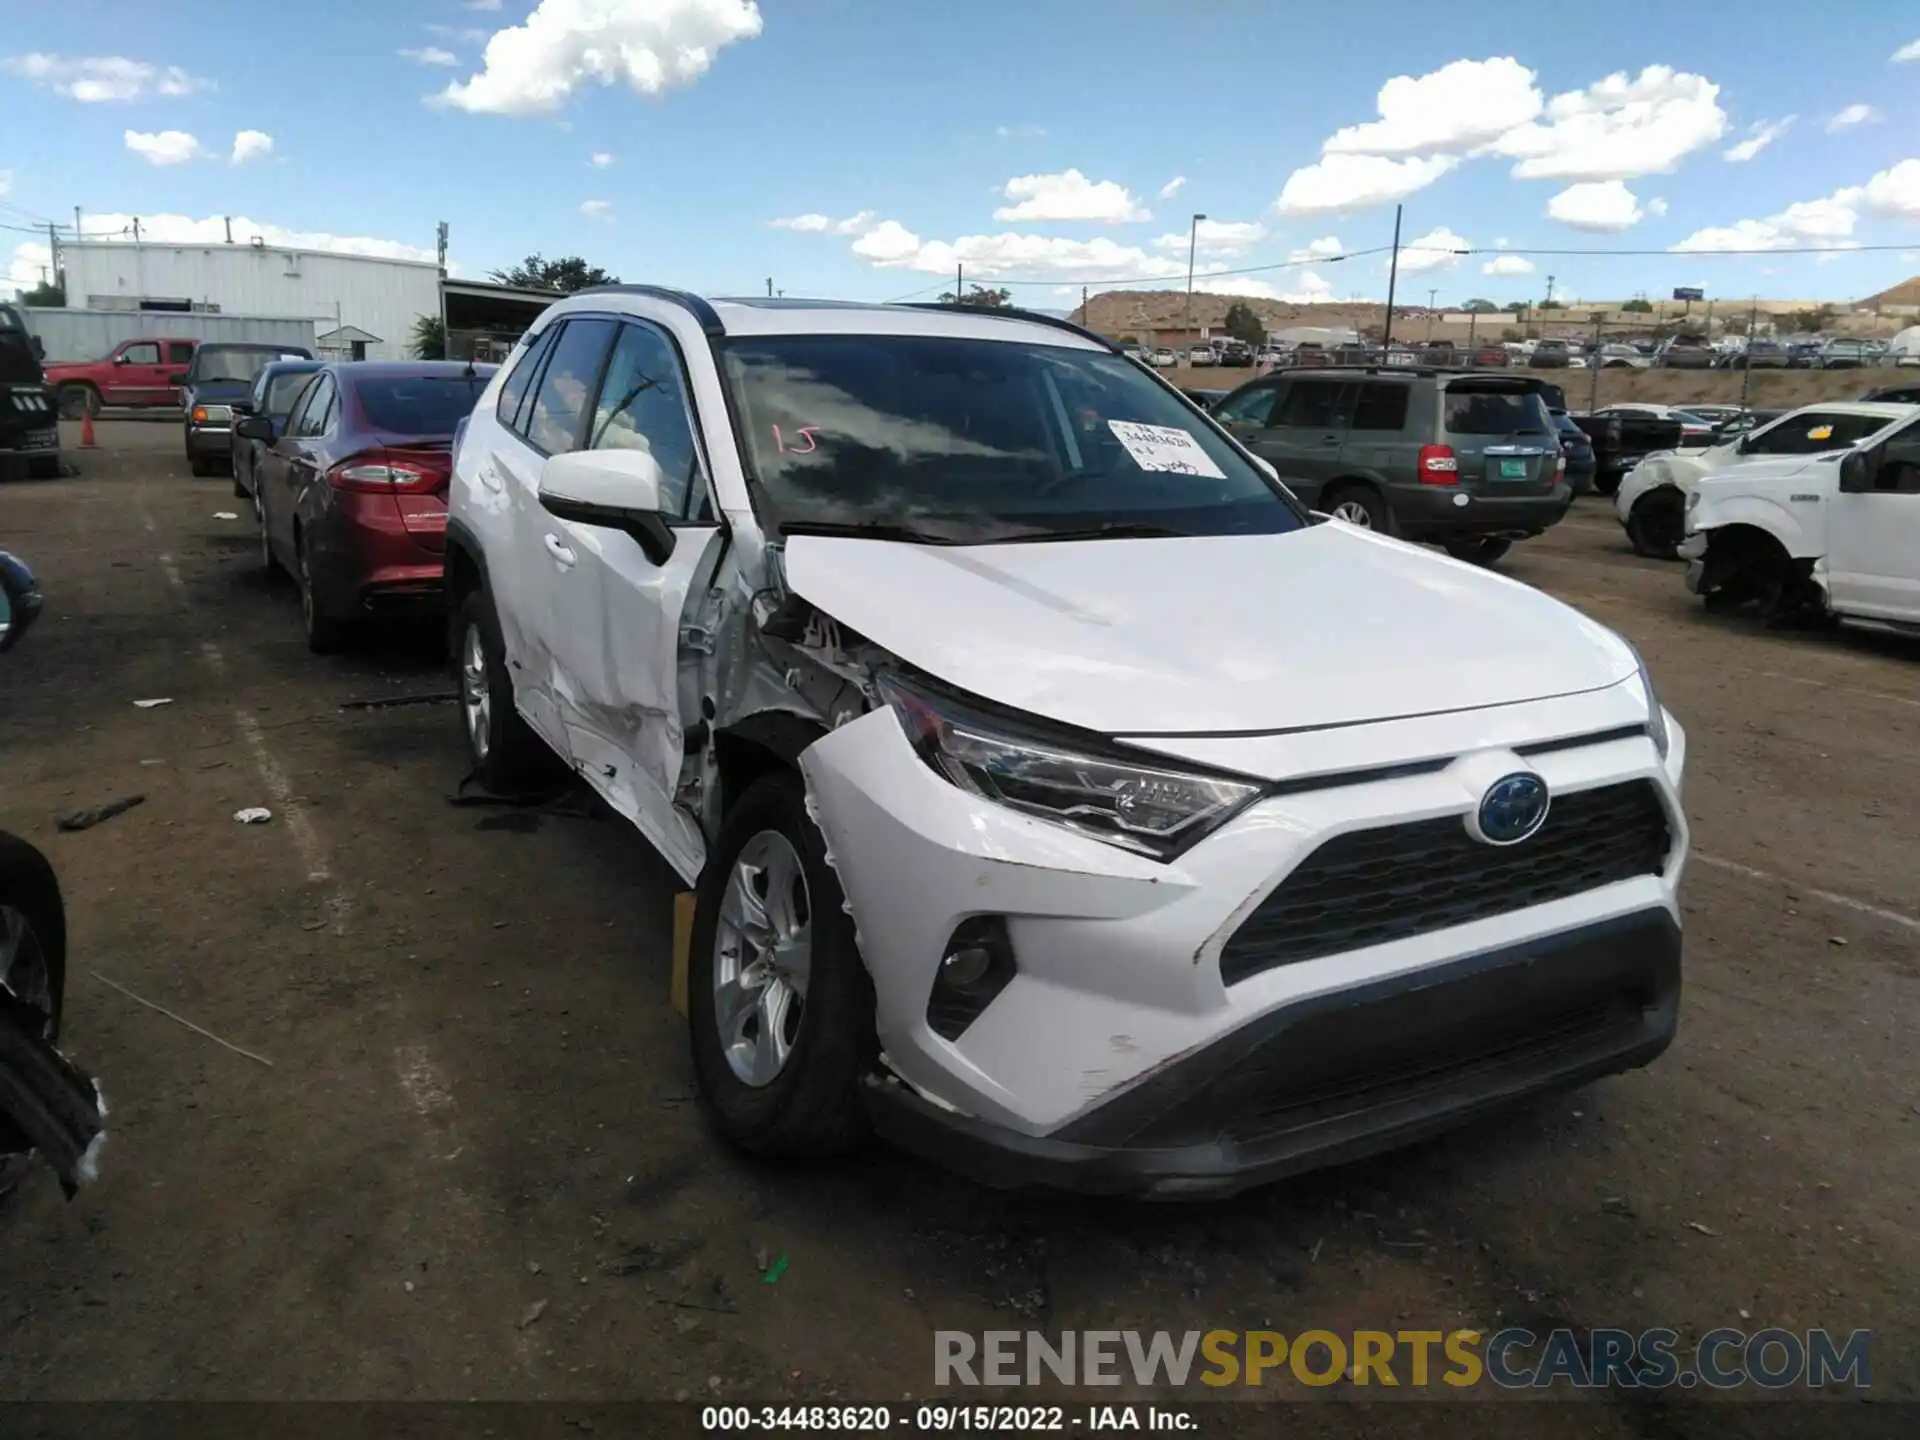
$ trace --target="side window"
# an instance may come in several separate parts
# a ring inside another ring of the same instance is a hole
[[[326,432],[335,409],[336,395],[334,379],[330,374],[322,373],[308,391],[300,414],[290,428],[290,433],[300,438],[318,437]]]
[[[1381,382],[1370,382],[1361,385],[1350,427],[1357,431],[1381,431],[1398,433],[1405,428],[1409,408],[1410,386]]]
[[[1276,383],[1252,386],[1225,400],[1213,411],[1214,417],[1224,423],[1231,422],[1259,426],[1268,425],[1279,388]]]
[[[1874,485],[1875,491],[1920,495],[1920,422],[1911,422],[1880,445]]]
[[[600,389],[586,448],[643,450],[650,453],[663,472],[662,513],[704,521],[710,513],[679,357],[667,336],[647,324],[623,324]]]
[[[176,342],[168,343],[168,363],[181,365],[188,364],[193,360],[195,346],[190,342]]]
[[[1811,455],[1847,448],[1886,427],[1885,417],[1813,412],[1782,422],[1750,441],[1747,446],[1748,454]]]
[[[144,342],[127,346],[122,355],[124,362],[129,364],[156,365],[160,362],[160,351],[157,343]]]
[[[315,390],[314,377],[305,377],[303,387],[297,391],[295,398],[289,409],[280,434],[291,436],[298,434],[298,428],[303,422],[307,400]]]
[[[571,319],[553,345],[552,356],[541,376],[523,432],[529,442],[548,455],[566,453],[577,447],[584,415],[616,328],[612,321],[601,319]]]
[[[509,429],[519,429],[519,416],[528,391],[554,336],[564,322],[550,326],[535,339],[504,382],[497,401],[497,419]]]
[[[1274,426],[1322,429],[1337,428],[1341,423],[1340,407],[1346,381],[1302,379],[1293,382],[1271,421]]]

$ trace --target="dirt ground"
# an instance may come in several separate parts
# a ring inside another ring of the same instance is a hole
[[[0,664],[0,823],[48,851],[68,893],[73,941],[65,1043],[102,1081],[113,1108],[102,1180],[69,1204],[41,1173],[0,1220],[0,1396],[18,1400],[898,1399],[930,1392],[934,1329],[1573,1328],[1873,1328],[1872,1398],[1920,1401],[1920,1077],[1912,1035],[1920,972],[1920,646],[1864,635],[1792,636],[1702,614],[1675,567],[1632,557],[1605,503],[1592,500],[1501,567],[1628,635],[1691,735],[1686,997],[1678,1042],[1656,1065],[1408,1150],[1218,1204],[1151,1206],[985,1192],[880,1148],[835,1165],[788,1170],[746,1163],[715,1140],[694,1102],[683,1027],[667,1006],[673,882],[665,865],[616,820],[451,806],[464,766],[451,704],[352,707],[449,691],[432,647],[400,635],[336,660],[306,654],[291,594],[262,580],[249,508],[221,481],[189,479],[172,425],[108,422],[79,479],[0,487],[0,543],[31,558],[49,595],[43,626]],[[1628,1437],[1747,1433],[1767,1405],[1633,1405],[1618,1398],[1531,1409],[1543,1433]],[[1360,1436],[1434,1425],[1433,1408],[1319,1407],[1313,1433]],[[54,812],[134,792],[146,803],[88,832],[55,834]],[[257,1064],[127,999],[107,978],[269,1061]],[[1205,1433],[1274,1434],[1272,1422],[1226,1404]],[[1822,1412],[1856,1435],[1895,1408],[1834,1403]],[[252,804],[277,812],[266,826],[233,823]]]
[[[1562,386],[1575,412],[1629,400],[1681,405],[1692,403],[1741,404],[1745,377],[1739,372],[1650,369],[1601,369],[1596,390],[1593,371],[1518,369],[1512,373],[1531,375]],[[1854,399],[1871,390],[1899,384],[1920,384],[1920,369],[1877,367],[1851,370],[1755,370],[1745,403],[1757,408],[1793,408],[1823,400]],[[1235,367],[1176,367],[1159,372],[1182,388],[1232,389],[1252,378],[1254,370]]]

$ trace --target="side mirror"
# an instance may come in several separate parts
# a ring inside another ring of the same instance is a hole
[[[654,565],[663,564],[675,550],[675,535],[660,513],[663,472],[649,452],[635,449],[573,451],[550,458],[541,473],[538,501],[549,514],[571,522],[621,531],[631,536]]]
[[[42,337],[35,335],[31,337],[31,346],[36,359],[44,361],[46,354],[45,342]]]
[[[25,564],[6,552],[0,550],[0,653],[9,649],[21,639],[42,608],[42,597],[32,573]]]
[[[130,358],[124,353],[114,355],[112,363],[117,366],[124,365],[131,363]]]
[[[234,433],[243,439],[256,440],[271,445],[279,438],[276,425],[270,417],[261,415],[247,414],[236,421],[233,427]]]
[[[1878,457],[1856,448],[1845,455],[1840,464],[1838,488],[1841,492],[1850,493],[1870,492],[1873,488],[1874,471]]]

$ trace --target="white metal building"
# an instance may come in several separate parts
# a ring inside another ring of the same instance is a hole
[[[61,244],[60,257],[69,304],[90,309],[312,317],[322,353],[345,358],[391,359],[407,357],[416,319],[440,315],[439,270],[434,262],[244,244],[187,245],[115,240]]]

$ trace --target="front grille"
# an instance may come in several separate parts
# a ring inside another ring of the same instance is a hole
[[[1662,871],[1672,845],[1665,810],[1651,782],[1632,781],[1553,797],[1547,820],[1533,837],[1509,848],[1486,845],[1469,836],[1459,815],[1353,832],[1333,838],[1311,854],[1260,904],[1223,947],[1220,969],[1228,985],[1278,966],[1377,945],[1569,897],[1617,881]]]

